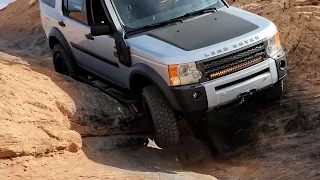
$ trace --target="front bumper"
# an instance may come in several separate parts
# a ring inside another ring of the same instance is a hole
[[[264,88],[276,83],[278,81],[278,77],[277,68],[274,60],[270,58],[270,59],[264,61],[260,63],[233,74],[228,75],[210,82],[201,84],[205,87],[208,101],[208,110],[212,109],[219,106],[225,105],[239,98],[239,94],[252,91],[254,90],[257,91]]]
[[[185,114],[204,113],[213,110],[214,108],[228,104],[238,99],[239,99],[239,95],[248,92],[259,91],[276,83],[285,77],[287,73],[287,63],[285,53],[281,50],[277,55],[262,62],[252,66],[245,69],[223,77],[206,82],[194,85],[183,86],[179,87],[172,87],[171,91],[175,97],[175,99],[181,107],[172,107],[175,109]],[[197,95],[195,99],[195,91]]]

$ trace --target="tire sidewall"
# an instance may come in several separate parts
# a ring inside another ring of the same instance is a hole
[[[152,113],[150,109],[150,105],[146,97],[142,93],[142,100],[141,98],[142,107],[142,111],[143,111],[145,115],[142,120],[142,126],[144,130],[148,133],[150,133],[153,138],[157,138],[156,133],[156,128],[153,121],[153,117]]]
[[[64,56],[60,50],[59,48],[55,47],[53,50],[53,60],[55,71],[61,74],[66,75],[68,76],[69,74],[69,68],[67,64]],[[62,72],[61,73],[62,67],[61,68],[62,64],[60,63],[65,63],[65,64],[67,68],[67,74],[66,74]],[[59,56],[61,56],[61,61],[65,61],[63,62],[59,62],[59,59],[58,61],[57,56],[61,55]]]
[[[142,105],[145,112],[148,111],[151,123],[153,127],[153,135],[155,138],[157,144],[164,147],[177,144],[179,140],[179,132],[177,124],[177,119],[175,114],[173,110],[164,98],[164,97],[160,90],[154,85],[151,85],[144,88],[142,92]],[[148,105],[148,109],[144,108]],[[146,117],[148,118],[148,114]]]
[[[55,56],[56,58],[56,55],[60,54],[62,58],[63,64],[64,62],[67,68],[68,73],[68,77],[69,76],[75,79],[78,79],[78,74],[79,76],[78,69],[78,65],[72,57],[65,49],[62,44],[59,43],[55,45],[53,49],[53,58],[55,68],[58,73],[57,69],[59,64],[55,64],[55,63],[59,63],[54,61],[56,61]]]

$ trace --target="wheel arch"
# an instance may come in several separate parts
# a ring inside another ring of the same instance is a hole
[[[136,95],[142,95],[139,93],[142,93],[142,89],[147,85],[155,85],[159,88],[167,102],[169,103],[172,108],[176,110],[181,111],[181,108],[174,95],[170,89],[170,87],[165,81],[154,69],[149,66],[145,64],[137,64],[132,67],[133,69],[130,74],[129,81],[130,90]]]
[[[58,28],[54,27],[53,27],[48,34],[49,44],[50,48],[53,49],[53,48],[56,44],[61,43],[62,45],[65,49],[72,57],[74,60],[75,58],[75,57],[70,46],[70,45],[67,40],[63,34]]]

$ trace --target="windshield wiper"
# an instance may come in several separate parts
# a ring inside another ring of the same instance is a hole
[[[187,13],[184,15],[179,18],[181,18],[185,17],[194,16],[202,14],[204,14],[213,12],[217,12],[218,11],[216,7],[210,7],[206,8],[199,10],[188,13]]]
[[[164,21],[157,23],[145,26],[143,26],[147,28],[156,27],[163,26],[174,23],[179,22],[183,22],[183,19],[180,17],[176,18],[175,18]]]
[[[159,27],[165,26],[169,24],[174,24],[172,23],[181,22],[182,24],[183,20],[181,17],[179,17],[177,18],[172,19],[165,21],[161,22],[148,25],[139,27],[138,28],[134,28],[126,27],[128,31],[128,33],[131,33],[135,31],[144,30],[148,30]]]
[[[159,27],[161,27],[170,24],[178,22],[183,22],[183,18],[203,14],[214,12],[216,12],[218,11],[217,8],[213,7],[209,7],[196,11],[190,12],[176,18],[175,18],[165,21],[153,24],[139,27],[135,28],[125,27],[128,34],[134,33],[140,31],[145,31]]]

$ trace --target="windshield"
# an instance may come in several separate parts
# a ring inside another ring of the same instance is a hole
[[[130,28],[137,28],[167,21],[172,19],[177,18],[186,14],[201,10],[207,8],[216,8],[218,9],[224,6],[224,3],[220,0],[113,0],[114,5],[124,26]]]

